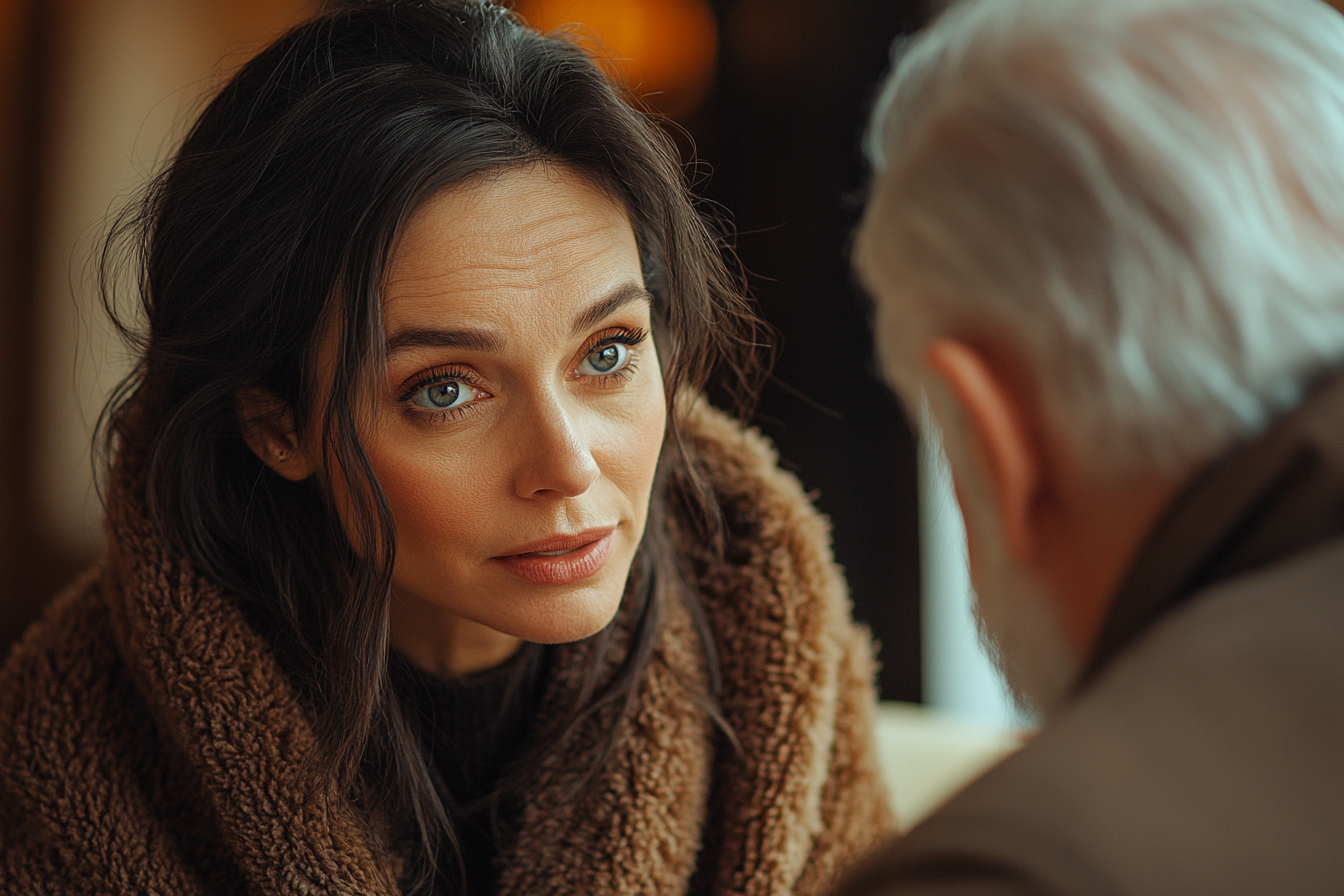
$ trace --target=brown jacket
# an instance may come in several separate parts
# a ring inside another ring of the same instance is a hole
[[[56,602],[13,652],[0,674],[0,893],[361,894],[387,892],[380,870],[388,859],[353,806],[322,810],[305,800],[311,789],[300,761],[314,741],[310,722],[268,648],[232,601],[159,544],[140,515],[123,500],[111,509],[109,556]],[[870,638],[851,621],[844,583],[830,556],[828,530],[792,477],[778,470],[764,439],[701,407],[689,430],[708,463],[729,526],[728,565],[691,539],[683,539],[723,663],[722,710],[742,741],[739,755],[716,737],[681,682],[703,680],[703,658],[686,614],[673,612],[658,643],[663,662],[650,665],[636,711],[599,778],[571,803],[560,799],[596,738],[595,730],[581,731],[544,766],[521,814],[516,839],[503,845],[501,894],[680,894],[689,890],[720,894],[817,893],[852,855],[881,836],[891,825],[874,753]],[[589,644],[560,647],[540,712],[562,703]]]
[[[1019,753],[994,769],[914,830],[905,840],[882,849],[841,889],[846,895],[1041,894],[1232,896],[1344,894],[1344,381],[1333,378],[1257,440],[1234,451],[1191,484],[1151,534],[1112,603],[1081,686],[1068,706]]]

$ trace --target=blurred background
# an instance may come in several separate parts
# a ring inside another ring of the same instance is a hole
[[[737,248],[761,311],[780,333],[780,360],[755,418],[834,523],[836,555],[848,572],[857,614],[881,641],[881,690],[885,699],[929,703],[994,725],[1013,720],[999,685],[980,654],[970,620],[958,518],[932,451],[922,455],[905,420],[876,375],[869,344],[866,303],[848,271],[848,243],[860,209],[865,173],[858,147],[862,123],[894,37],[915,30],[930,14],[930,0],[516,0],[517,11],[543,30],[578,22],[581,38],[604,46],[611,75],[663,116],[687,159],[698,192],[732,220]],[[194,110],[227,75],[279,31],[319,9],[310,0],[0,0],[0,656],[57,590],[98,558],[101,537],[87,444],[106,393],[127,368],[127,358],[105,324],[89,262],[109,217],[172,150]]]

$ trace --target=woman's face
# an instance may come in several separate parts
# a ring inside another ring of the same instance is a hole
[[[411,218],[392,256],[383,302],[387,375],[375,383],[362,441],[396,520],[397,552],[393,575],[393,638],[398,641],[398,616],[432,627],[454,617],[527,641],[554,643],[584,638],[604,628],[619,607],[630,567],[642,537],[667,417],[662,376],[651,333],[650,307],[632,227],[620,204],[564,168],[537,164],[448,190],[427,203]]]

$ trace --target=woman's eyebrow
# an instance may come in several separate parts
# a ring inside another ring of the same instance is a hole
[[[626,304],[640,300],[652,304],[653,295],[643,286],[634,282],[629,282],[619,287],[607,297],[599,300],[577,315],[571,327],[571,338],[576,338],[601,322]]]
[[[413,348],[459,348],[486,353],[499,353],[503,351],[504,341],[500,335],[488,331],[476,329],[454,330],[444,330],[429,328],[413,328],[398,331],[387,339],[385,351],[388,356],[402,350]]]
[[[502,353],[505,347],[504,338],[495,332],[479,329],[444,330],[433,328],[410,328],[396,331],[386,340],[385,351],[388,357],[399,351],[415,348],[459,348],[484,353]],[[611,294],[580,312],[571,326],[571,338],[575,338],[594,326],[628,303],[639,301],[652,302],[652,294],[638,283],[630,282],[619,287]]]

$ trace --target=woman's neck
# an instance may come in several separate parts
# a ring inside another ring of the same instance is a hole
[[[424,670],[442,677],[451,677],[485,670],[500,665],[515,655],[522,645],[523,641],[414,598],[403,597],[393,592],[390,609],[391,645],[410,662]]]

